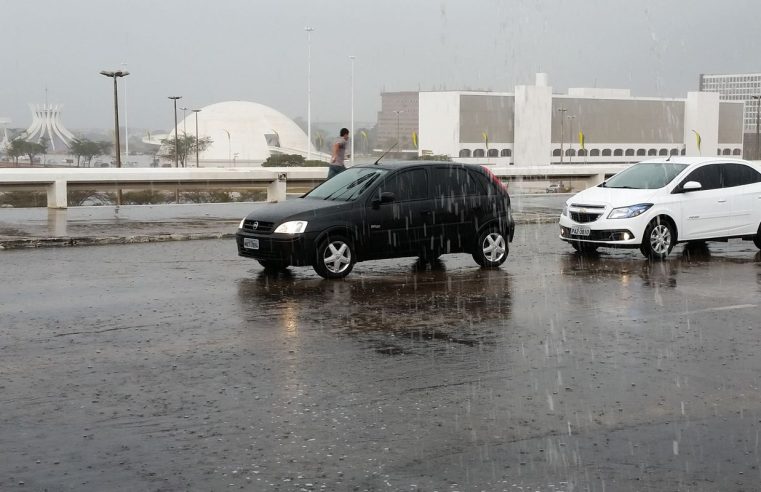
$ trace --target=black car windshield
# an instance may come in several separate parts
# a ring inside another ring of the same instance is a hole
[[[600,185],[601,187],[612,188],[643,189],[658,189],[664,187],[669,183],[685,169],[688,165],[677,163],[663,162],[661,163],[638,163],[615,175]]]
[[[308,193],[304,198],[315,199],[345,201],[351,201],[357,199],[374,181],[388,173],[388,170],[378,168],[358,167],[356,168],[350,168],[343,172],[326,181]]]

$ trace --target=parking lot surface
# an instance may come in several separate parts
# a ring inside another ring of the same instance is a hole
[[[761,255],[751,242],[734,241],[695,247],[677,246],[667,261],[650,263],[635,250],[580,256],[558,239],[554,223],[519,226],[507,263],[497,270],[480,270],[468,255],[445,256],[435,265],[419,265],[413,258],[362,263],[343,281],[324,281],[308,268],[292,268],[278,275],[265,274],[255,261],[238,258],[232,239],[7,251],[0,253],[4,281],[0,289],[0,490],[275,490],[512,491],[759,490],[761,336]]]

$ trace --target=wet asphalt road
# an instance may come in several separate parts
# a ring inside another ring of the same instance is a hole
[[[275,277],[265,275],[256,262],[237,257],[233,240],[198,241],[4,252],[0,256],[4,281],[0,293],[0,490],[272,490],[509,491],[760,490],[759,433],[761,429],[761,256],[750,242],[732,242],[685,250],[680,244],[665,263],[649,263],[636,251],[615,251],[582,258],[556,239],[556,225],[528,225],[519,227],[507,264],[495,271],[479,270],[467,255],[446,256],[434,269],[417,267],[413,259],[360,263],[345,281],[325,281],[303,267]]]

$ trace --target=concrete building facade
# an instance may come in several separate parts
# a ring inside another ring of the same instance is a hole
[[[460,161],[503,165],[538,166],[569,163],[622,163],[635,162],[648,157],[675,155],[741,155],[743,142],[743,103],[733,101],[720,101],[718,94],[691,92],[683,99],[673,99],[633,97],[625,89],[570,89],[567,94],[553,94],[545,74],[538,74],[536,84],[516,87],[513,93],[457,91],[432,91],[419,93],[419,154],[444,154]]]
[[[381,92],[381,109],[378,113],[376,131],[376,151],[385,151],[393,145],[398,143],[394,150],[396,152],[416,152],[415,138],[413,138],[413,134],[417,135],[419,127],[419,92],[407,91],[403,92]]]
[[[701,74],[699,78],[699,90],[703,92],[713,92],[718,93],[721,101],[744,102],[743,125],[745,133],[743,155],[756,160],[761,159],[761,138],[759,134],[761,123],[761,73],[737,73],[735,74]]]
[[[743,127],[746,132],[755,132],[759,114],[759,104],[761,96],[761,73],[742,73],[740,74],[701,74],[699,78],[699,90],[703,92],[715,92],[719,94],[720,100],[727,101],[743,102],[745,106],[743,121]]]

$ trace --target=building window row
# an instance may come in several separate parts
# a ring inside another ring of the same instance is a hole
[[[587,151],[586,149],[567,149],[563,152],[566,157],[583,156],[597,157],[602,156],[604,157],[609,156],[657,156],[680,155],[680,149],[673,148],[669,150],[664,148],[660,149],[646,149],[642,148],[638,149],[600,149],[594,148]],[[560,149],[554,149],[552,153],[553,157],[560,157],[561,153]],[[685,155],[685,150],[682,148],[681,155]]]
[[[626,149],[595,148],[591,149],[566,149],[563,154],[567,157],[584,157],[588,156],[593,157],[606,157],[610,156],[619,157],[633,157],[681,155],[685,155],[685,149],[679,149],[675,148],[669,149],[664,148],[658,149],[643,149],[645,148],[634,149],[630,148]],[[458,156],[462,158],[476,157],[511,157],[512,153],[511,149],[488,149],[488,152],[483,149],[461,149]],[[741,156],[741,148],[725,148],[723,149],[717,149],[717,155],[734,156]],[[560,149],[554,149],[552,153],[553,157],[560,157],[561,153]]]
[[[724,148],[726,149],[717,149],[717,155],[723,155],[727,156],[731,155],[736,156],[740,156],[741,154],[741,149],[739,148],[733,148],[735,149],[728,148]]]
[[[472,151],[469,149],[461,149],[459,153],[459,157],[463,158],[474,157],[483,157],[487,156],[487,152],[483,149],[476,149]],[[488,149],[488,157],[512,157],[512,149],[506,148],[501,150],[495,149]]]

